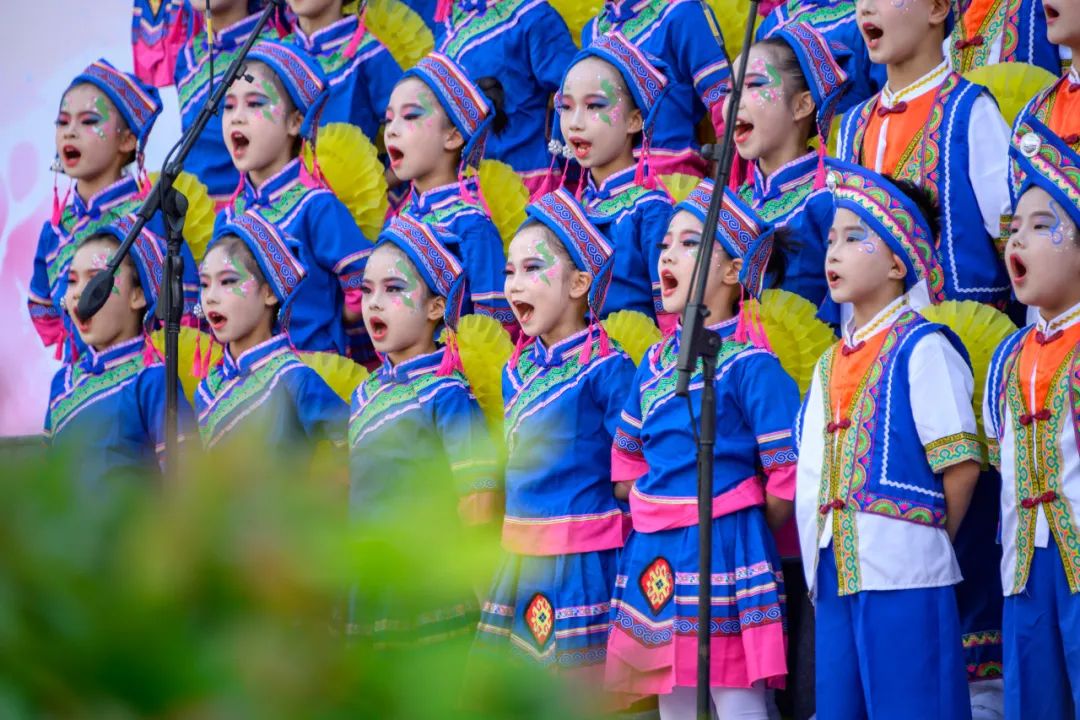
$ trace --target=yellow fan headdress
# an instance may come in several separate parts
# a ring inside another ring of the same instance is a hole
[[[215,205],[205,185],[198,180],[196,176],[186,172],[180,172],[173,186],[183,194],[188,204],[183,230],[183,236],[197,264],[201,262],[213,233],[213,227],[216,216]],[[150,174],[151,181],[156,182],[160,174],[156,172]]]
[[[603,0],[549,0],[550,5],[560,14],[569,28],[573,40],[580,49],[582,31],[589,20],[599,14],[603,6]]]
[[[520,178],[509,165],[495,160],[482,160],[479,170],[479,181],[482,194],[486,202],[493,221],[496,226],[503,241],[504,252],[508,252],[509,245],[516,231],[526,219],[525,209],[529,201],[529,193]]]
[[[368,0],[363,11],[363,19],[366,29],[382,42],[402,69],[409,69],[434,49],[434,38],[431,31],[419,15],[406,5],[398,0]]]
[[[456,339],[464,374],[468,380],[472,391],[485,415],[493,438],[501,441],[503,433],[502,427],[503,417],[502,372],[513,350],[513,345],[507,332],[498,321],[490,317],[473,314],[464,316],[460,319],[456,333]]]
[[[707,4],[712,10],[719,24],[719,28],[728,57],[733,61],[741,52],[745,30],[746,21],[749,11],[749,0],[707,0]]]
[[[388,205],[387,196],[387,185],[382,164],[378,160],[376,148],[358,127],[344,123],[331,123],[319,129],[316,142],[318,162],[323,178],[337,197],[345,204],[365,236],[370,239],[376,238],[383,227]],[[310,148],[305,144],[304,155],[304,165],[313,173]]]
[[[1053,74],[1043,68],[1025,63],[1008,62],[978,67],[964,74],[965,79],[988,88],[995,99],[1006,122],[1011,127],[1020,111],[1029,100],[1042,90],[1058,80]]]
[[[1016,330],[1011,320],[1003,313],[989,306],[973,301],[946,301],[939,304],[925,307],[918,310],[927,320],[947,326],[959,337],[968,353],[974,377],[973,404],[981,436],[983,432],[981,417],[986,378],[994,351],[1008,335]]]
[[[803,396],[809,388],[816,363],[821,356],[836,340],[836,336],[828,325],[816,317],[816,308],[810,302],[798,295],[784,290],[772,289],[764,291],[761,306],[761,318],[768,340],[784,369],[797,383]]]
[[[662,175],[660,179],[662,187],[665,188],[673,204],[677,204],[685,200],[692,190],[701,182],[701,178],[692,175],[679,173]]]
[[[220,361],[223,351],[223,346],[213,341],[212,336],[191,327],[183,326],[180,330],[178,345],[178,363],[179,377],[183,391],[189,402],[193,403],[196,390],[201,380],[193,371],[196,354],[205,354],[204,348],[209,348],[209,360],[206,367],[211,367]],[[151,341],[158,353],[163,357],[165,352],[164,331],[159,329],[151,335]]]
[[[367,369],[347,358],[334,353],[326,352],[301,352],[297,354],[304,364],[316,371],[332,390],[347,403],[351,401],[352,395],[358,386],[368,377],[369,373]]]
[[[615,341],[631,358],[635,364],[639,364],[649,347],[662,340],[662,334],[654,321],[640,311],[622,310],[609,315],[602,323],[603,327],[611,339]]]

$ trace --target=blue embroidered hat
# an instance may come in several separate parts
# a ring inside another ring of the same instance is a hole
[[[119,71],[105,59],[99,59],[83,70],[69,85],[65,93],[73,87],[82,84],[91,84],[105,94],[115,106],[130,130],[137,138],[137,152],[141,157],[150,132],[158,116],[162,110],[162,102],[157,89],[140,81],[133,75]]]
[[[450,330],[456,330],[462,311],[467,291],[467,279],[460,261],[447,247],[442,238],[448,238],[448,234],[407,216],[398,216],[380,233],[376,247],[389,243],[403,251],[417,269],[429,289],[436,294],[446,298],[446,307],[443,321]]]
[[[262,41],[254,46],[248,56],[249,61],[257,61],[266,64],[280,79],[287,93],[304,118],[301,130],[301,136],[309,140],[313,139],[318,127],[320,114],[328,96],[328,83],[319,63],[307,52],[296,46],[274,41]]]
[[[1080,228],[1080,155],[1061,138],[1052,132],[1038,133],[1028,126],[1017,142],[1010,145],[1009,153],[1018,170],[1017,175],[1018,187],[1014,195],[1014,209],[1020,198],[1030,187],[1039,187],[1051,195],[1057,204],[1061,205],[1075,224]]]
[[[461,134],[465,142],[462,152],[462,167],[478,168],[483,155],[494,115],[485,95],[469,78],[465,70],[447,56],[435,52],[426,56],[403,74],[402,79],[414,77],[420,80],[433,91],[455,127]]]
[[[306,275],[306,270],[289,247],[289,242],[277,227],[267,221],[253,209],[232,217],[230,221],[219,226],[207,248],[208,253],[223,237],[236,236],[247,246],[274,294],[280,302],[279,316],[282,326],[287,325],[287,310],[298,286]]]
[[[148,333],[157,326],[156,310],[163,280],[164,262],[164,241],[145,226],[131,246],[128,256],[132,261],[146,300],[146,308],[143,324]],[[111,236],[119,243],[123,242],[134,225],[134,216],[123,215],[97,230],[95,234]]]
[[[730,257],[743,260],[739,281],[752,297],[759,298],[763,292],[767,266],[773,250],[774,227],[763,220],[730,189],[725,187],[717,223],[716,238]],[[674,213],[685,209],[704,223],[714,191],[714,181],[706,179],[700,182],[683,201],[675,206]]]
[[[796,57],[816,106],[818,136],[823,139],[828,137],[838,103],[850,86],[849,72],[853,56],[850,49],[838,42],[828,40],[810,25],[803,22],[794,22],[779,27],[769,36],[782,39],[790,46]]]
[[[574,195],[563,187],[544,195],[526,207],[527,218],[542,224],[554,233],[567,250],[576,267],[592,276],[593,281],[589,291],[588,304],[594,318],[600,319],[614,266],[613,257],[613,248],[591,222]]]
[[[889,179],[861,166],[844,162],[830,160],[826,183],[833,196],[835,209],[846,208],[861,218],[873,232],[879,236],[904,263],[907,270],[905,285],[909,292],[922,282],[928,297],[916,299],[936,304],[944,300],[944,273],[936,253],[936,242],[929,224],[916,204]]]

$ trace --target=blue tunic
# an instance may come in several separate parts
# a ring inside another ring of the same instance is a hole
[[[740,196],[766,221],[788,229],[798,247],[788,254],[784,280],[779,287],[804,297],[816,306],[821,304],[828,292],[824,268],[828,234],[834,214],[833,198],[827,188],[813,189],[818,161],[817,152],[811,152],[783,166],[767,177],[763,176],[756,163],[751,166],[750,178],[739,191]]]
[[[466,10],[457,2],[446,30],[438,43],[438,49],[463,67],[473,81],[485,77],[495,77],[505,90],[505,111],[509,122],[503,133],[489,136],[486,156],[507,163],[516,171],[525,175],[546,172],[551,159],[547,151],[550,122],[548,107],[550,96],[559,88],[564,70],[577,51],[565,22],[546,0],[489,0],[486,7],[479,10]]]
[[[319,120],[320,125],[339,122],[356,125],[374,142],[384,118],[384,113],[395,85],[402,75],[402,70],[381,41],[369,32],[365,32],[355,49],[347,58],[346,53],[359,25],[359,17],[350,15],[308,37],[298,26],[286,40],[304,49],[317,59],[328,80],[329,95]]]
[[[79,243],[122,217],[136,212],[143,203],[137,183],[133,177],[126,175],[85,201],[73,190],[71,202],[65,207],[58,226],[48,221],[43,224],[35,254],[28,303],[32,320],[47,345],[56,337],[56,332],[62,327],[69,342],[74,344],[77,357],[87,349],[60,303],[68,288],[67,273]],[[185,312],[190,312],[199,297],[198,269],[189,249],[185,243],[182,247]],[[164,223],[159,213],[148,223],[147,228],[162,239],[164,253]],[[65,362],[72,361],[70,344],[65,343],[61,353]]]
[[[371,347],[362,328],[346,328],[343,317],[346,292],[358,291],[372,245],[361,233],[348,209],[327,188],[311,187],[300,179],[301,162],[294,160],[257,189],[246,177],[241,195],[217,217],[215,228],[229,221],[233,215],[252,208],[292,239],[294,252],[307,271],[307,276],[298,288],[291,304],[289,333],[296,349],[307,351],[328,351],[346,355],[350,345],[355,348]]]
[[[165,447],[165,367],[159,361],[146,366],[143,357],[144,340],[141,336],[118,344],[99,353],[90,349],[82,355],[78,362],[61,368],[54,376],[44,428],[49,443],[55,450],[70,453],[70,460],[78,464],[79,477],[89,487],[100,487],[121,477],[157,472]],[[178,389],[179,428],[194,427],[191,409],[182,391]]]
[[[348,430],[350,453],[350,515],[362,530],[380,536],[380,524],[398,524],[420,512],[430,531],[444,533],[443,540],[451,542],[460,531],[459,508],[490,494],[497,486],[496,452],[480,409],[464,376],[456,372],[443,377],[436,374],[445,350],[441,349],[394,366],[387,361],[354,392]],[[397,598],[395,588],[361,579],[351,601],[350,624],[354,633],[388,644],[409,643],[422,638],[426,641],[474,633],[478,613],[475,599],[467,589],[453,604],[429,600],[427,608],[413,596],[406,608]],[[442,587],[437,594],[444,601],[450,592]]]
[[[227,350],[199,385],[195,395],[195,406],[201,438],[206,449],[223,449],[231,446],[231,442],[256,439],[260,446],[285,451],[289,460],[299,464],[309,459],[316,443],[324,440],[338,445],[344,442],[347,414],[346,404],[315,371],[303,363],[292,349],[286,335],[279,334],[233,358]]]
[[[497,575],[481,618],[478,645],[505,650],[508,635],[512,649],[538,662],[563,670],[604,663],[611,593],[617,568],[616,554],[624,539],[625,516],[614,496],[610,470],[610,449],[627,387],[635,373],[631,359],[618,349],[603,357],[599,356],[599,338],[582,331],[548,348],[539,340],[521,357],[516,368],[504,368],[503,383],[508,457],[506,467],[506,513],[503,530],[503,546],[508,552]],[[586,340],[591,344],[591,359],[583,365],[579,357]],[[543,611],[547,611],[554,623],[542,622]]]
[[[515,321],[504,293],[506,259],[501,236],[486,210],[480,205],[463,198],[457,183],[431,189],[421,195],[413,191],[401,212],[434,227],[441,228],[461,239],[461,244],[447,243],[447,247],[462,261],[468,278],[472,312],[493,317],[504,325]]]
[[[780,28],[793,22],[807,23],[830,41],[840,43],[852,52],[851,66],[847,69],[852,84],[837,105],[837,117],[851,107],[875,95],[884,85],[887,79],[885,65],[871,63],[865,41],[858,26],[855,11],[855,3],[850,0],[790,0],[775,8],[759,25],[756,35],[758,41],[767,38]]]
[[[598,16],[587,23],[582,32],[582,45],[588,45],[597,37],[617,30],[642,50],[668,64],[671,88],[659,109],[652,140],[652,153],[662,168],[665,158],[673,163],[688,162],[704,167],[696,152],[698,148],[695,128],[700,121],[722,103],[725,87],[730,81],[730,70],[722,36],[712,11],[701,0],[608,0]]]
[[[603,311],[604,316],[623,309],[639,311],[654,318],[663,311],[660,288],[658,263],[660,254],[660,244],[665,234],[672,211],[671,201],[665,193],[659,190],[646,190],[634,183],[635,168],[631,167],[610,176],[597,187],[590,181],[582,197],[588,217],[613,247],[615,264]]]
[[[698,550],[696,453],[690,422],[699,423],[701,379],[696,371],[690,387],[694,418],[690,419],[686,402],[674,394],[681,329],[650,350],[639,366],[617,429],[612,460],[613,479],[636,480],[630,496],[634,529],[624,549],[612,604],[613,629],[608,648],[608,679],[625,691],[670,692],[675,685],[694,685]],[[714,451],[713,512],[713,652],[725,660],[712,666],[713,685],[746,687],[753,682],[785,675],[783,622],[784,594],[779,558],[761,508],[766,491],[781,498],[793,498],[795,454],[790,431],[799,406],[798,388],[769,351],[735,341],[736,318],[711,327],[723,337],[716,378],[718,435]]]

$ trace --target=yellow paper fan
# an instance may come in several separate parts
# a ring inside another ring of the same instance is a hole
[[[366,29],[380,40],[387,48],[400,67],[404,70],[413,67],[417,62],[434,49],[434,38],[432,32],[416,12],[399,0],[368,0],[364,17]]]
[[[1015,119],[1026,103],[1040,91],[1058,80],[1052,73],[1040,67],[1025,63],[1008,62],[978,67],[964,74],[965,79],[988,88],[996,100],[1005,120],[1011,127]]]
[[[205,185],[194,175],[186,172],[180,172],[174,183],[174,187],[184,195],[188,204],[183,230],[183,237],[197,263],[201,262],[212,236],[214,223],[216,216],[215,205]],[[160,173],[155,172],[150,174],[151,181],[156,182]]]
[[[660,341],[662,337],[661,332],[653,320],[641,312],[628,310],[623,310],[611,314],[601,323],[609,336],[620,345],[636,364],[640,363],[649,347]]]
[[[810,302],[798,295],[787,291],[773,289],[764,291],[761,306],[761,317],[770,344],[785,370],[797,383],[801,394],[805,395],[810,385],[816,363],[823,353],[837,340],[830,327],[816,317],[816,308]]]
[[[344,123],[331,123],[319,129],[316,142],[319,166],[327,183],[335,194],[347,207],[363,233],[368,239],[374,241],[383,227],[387,209],[387,186],[383,166],[378,160],[376,148],[358,127]],[[311,171],[311,155],[309,146],[304,149],[304,163]]]
[[[582,30],[588,21],[599,14],[603,6],[603,0],[549,0],[549,4],[558,12],[569,27],[573,41],[580,47]]]
[[[829,137],[827,141],[827,153],[829,157],[837,158],[837,148],[839,133],[841,125],[842,117],[841,115],[835,115],[832,121]]]
[[[733,62],[737,58],[742,48],[749,8],[749,0],[707,0],[707,4],[713,11],[716,17],[728,57]]]
[[[509,245],[516,231],[526,219],[525,208],[529,201],[529,193],[520,178],[509,165],[495,160],[483,160],[479,169],[479,179],[481,190],[490,210],[493,221],[499,231],[504,247],[504,252],[508,252]]]
[[[180,330],[178,342],[178,374],[185,395],[190,402],[194,402],[194,396],[201,379],[192,375],[193,363],[197,346],[204,355],[210,347],[210,366],[214,365],[220,360],[223,350],[220,344],[212,342],[212,336],[190,327],[184,326]],[[160,355],[164,358],[164,331],[159,329],[152,334],[151,339],[154,346]]]
[[[675,204],[685,200],[692,190],[701,182],[701,178],[692,175],[679,173],[672,173],[674,174],[663,175],[659,178]]]
[[[367,378],[369,373],[367,369],[347,358],[334,353],[326,352],[302,352],[297,355],[307,366],[316,371],[332,390],[347,403],[351,401],[352,394],[359,385]]]
[[[502,389],[502,371],[513,350],[513,345],[507,332],[498,321],[490,317],[473,314],[462,317],[458,326],[457,340],[464,373],[489,425],[493,437],[501,441],[502,435],[503,406]]]
[[[1016,330],[1011,320],[1003,313],[993,308],[974,301],[947,301],[938,305],[925,307],[920,312],[927,320],[947,326],[960,338],[968,353],[974,375],[974,394],[973,403],[976,417],[979,421],[979,432],[982,433],[981,414],[986,378],[994,350],[1008,335]]]

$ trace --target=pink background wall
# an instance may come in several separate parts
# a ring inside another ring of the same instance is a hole
[[[0,95],[3,99],[0,115],[0,331],[0,436],[40,433],[51,379],[59,365],[42,345],[29,320],[25,302],[39,230],[51,210],[53,177],[49,169],[54,157],[53,124],[60,97],[72,77],[93,60],[103,56],[121,69],[131,70],[130,30],[131,0],[35,0],[31,2],[5,2],[5,40],[0,45]],[[175,94],[168,88],[162,93],[166,106],[156,125],[148,147],[148,168],[157,170],[170,144],[180,136]],[[63,195],[67,180],[61,175],[59,192]]]

